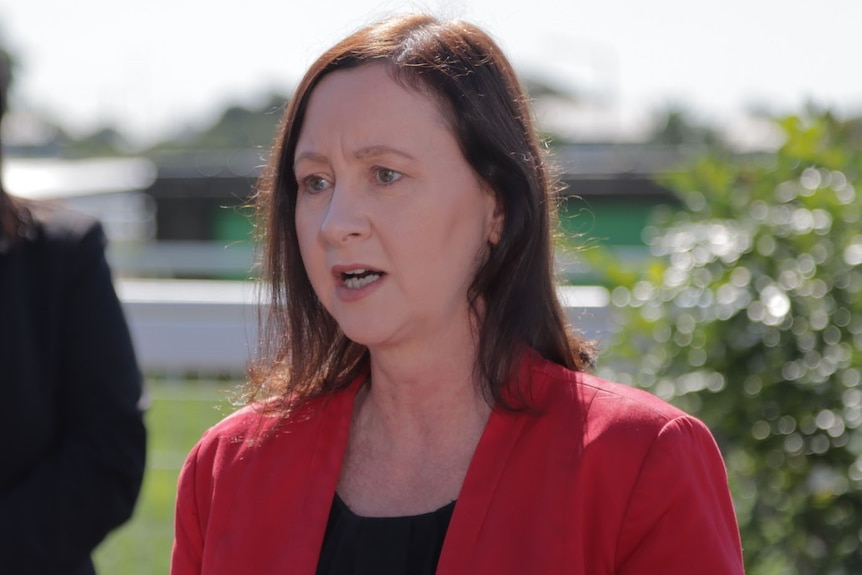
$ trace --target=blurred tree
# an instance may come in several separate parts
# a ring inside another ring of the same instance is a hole
[[[210,150],[215,149],[268,149],[272,142],[275,132],[288,98],[282,95],[273,95],[260,107],[251,109],[237,105],[229,106],[214,123],[200,131],[190,131],[179,138],[162,142],[153,147],[151,151],[160,151],[190,149]]]
[[[69,138],[64,147],[64,153],[68,156],[90,157],[97,156],[116,156],[126,154],[131,149],[129,144],[121,133],[113,127],[105,126],[77,139]]]
[[[662,145],[691,146],[703,146],[714,150],[719,149],[725,149],[726,145],[719,131],[702,122],[697,121],[692,113],[679,106],[671,105],[656,113],[656,123],[651,133],[647,135],[646,143]]]
[[[862,120],[840,121],[827,112],[811,112],[779,121],[787,140],[777,152],[754,158],[734,157],[719,150],[671,177],[668,186],[678,192],[686,208],[659,213],[644,235],[654,257],[639,270],[611,262],[612,255],[596,249],[586,255],[605,271],[616,315],[615,333],[599,361],[601,375],[641,386],[699,416],[711,427],[724,453],[739,520],[749,575],[862,574],[862,257],[862,202],[856,191],[862,182]]]

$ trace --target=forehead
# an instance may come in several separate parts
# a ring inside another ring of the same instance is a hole
[[[323,134],[360,130],[371,136],[378,132],[387,133],[401,131],[406,136],[431,128],[449,128],[441,111],[437,99],[394,78],[386,65],[373,63],[353,68],[331,72],[321,79],[311,93],[303,120],[299,141],[300,147]]]

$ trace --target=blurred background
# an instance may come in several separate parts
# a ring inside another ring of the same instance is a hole
[[[539,124],[564,181],[558,254],[561,299],[574,326],[601,342],[599,374],[649,389],[703,418],[714,431],[727,460],[750,574],[862,573],[862,306],[862,230],[858,189],[862,167],[862,83],[857,75],[862,4],[855,0],[728,0],[719,4],[677,0],[535,1],[516,3],[482,0],[420,3],[331,0],[298,3],[251,0],[229,6],[200,0],[110,2],[106,0],[0,0],[0,46],[14,61],[9,115],[3,125],[3,179],[10,194],[60,201],[101,218],[110,237],[109,256],[153,400],[148,418],[151,440],[148,474],[135,518],[101,545],[96,557],[102,573],[167,573],[176,477],[183,458],[204,429],[228,413],[256,339],[253,225],[247,206],[281,113],[303,71],[325,48],[363,24],[392,13],[413,9],[470,20],[492,33],[510,57],[530,93]]]

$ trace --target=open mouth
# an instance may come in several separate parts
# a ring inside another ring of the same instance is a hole
[[[384,274],[383,272],[365,269],[358,269],[347,272],[341,272],[341,278],[345,286],[350,289],[358,289],[370,284],[380,279]]]

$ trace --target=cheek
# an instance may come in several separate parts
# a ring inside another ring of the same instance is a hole
[[[427,213],[409,233],[412,240],[412,247],[425,263],[423,268],[427,273],[422,279],[430,284],[455,282],[461,288],[464,283],[469,284],[485,257],[487,241],[486,219],[482,210],[477,208],[477,203],[470,201],[455,201],[446,209],[428,210],[434,212],[433,216]]]
[[[312,243],[309,238],[309,230],[307,225],[304,225],[300,212],[297,212],[297,215],[295,225],[297,240],[301,256],[305,263],[307,259],[307,253]]]
[[[295,222],[297,239],[301,258],[307,274],[313,285],[316,285],[319,278],[319,269],[323,264],[323,258],[320,252],[317,237],[316,229],[309,215],[297,209]]]
[[[300,248],[303,252],[314,247],[317,243],[319,238],[320,225],[320,217],[319,210],[316,210],[313,205],[309,205],[309,202],[297,201],[294,217],[294,223],[297,237]]]
[[[486,210],[484,208],[484,203],[479,198],[467,197],[462,197],[441,216],[444,222],[441,240],[447,244],[450,249],[454,249],[472,258],[486,243],[488,235]]]

